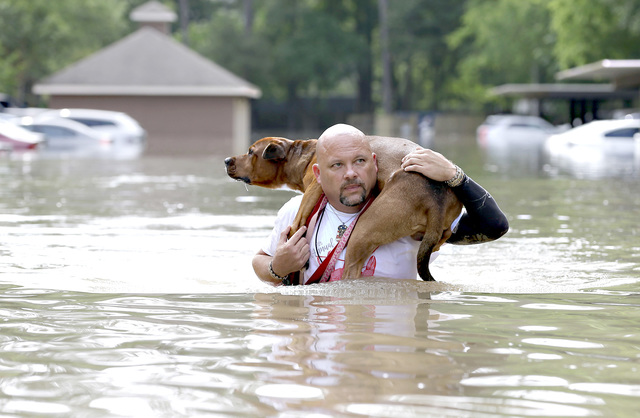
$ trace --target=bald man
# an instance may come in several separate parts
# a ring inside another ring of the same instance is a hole
[[[253,267],[260,280],[279,286],[290,273],[302,270],[308,262],[308,266],[300,278],[300,284],[308,284],[310,280],[318,280],[314,275],[334,248],[368,203],[377,180],[377,163],[366,136],[358,129],[350,125],[338,124],[327,129],[318,139],[316,150],[317,163],[313,167],[314,174],[326,197],[326,204],[311,221],[308,232],[305,226],[287,240],[291,224],[300,206],[302,195],[295,196],[283,206],[278,213],[274,227],[267,241],[253,258]],[[461,218],[465,222],[464,235],[452,235],[448,242],[467,243],[482,242],[495,239],[508,231],[508,222],[491,197],[487,192],[461,172],[459,168],[440,154],[425,148],[405,156],[402,166],[405,170],[418,172],[436,181],[447,181],[460,176],[460,183],[452,188],[467,210],[465,217],[458,217],[452,229]],[[406,237],[378,247],[365,263],[361,276],[372,276],[403,279],[417,279],[416,257],[420,242]],[[331,281],[340,280],[346,250],[343,249],[327,278]],[[478,201],[478,196],[484,199],[482,207],[474,207],[473,202]]]

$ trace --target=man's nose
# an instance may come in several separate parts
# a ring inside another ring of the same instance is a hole
[[[358,177],[358,175],[353,166],[351,165],[347,165],[346,168],[345,177],[350,179]]]

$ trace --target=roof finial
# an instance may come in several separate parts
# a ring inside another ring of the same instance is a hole
[[[129,17],[133,22],[139,22],[141,27],[147,26],[152,27],[166,34],[170,34],[170,24],[178,19],[176,13],[166,6],[158,1],[152,0],[132,10]]]

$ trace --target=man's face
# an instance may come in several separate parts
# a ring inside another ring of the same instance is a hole
[[[349,213],[354,213],[360,210],[377,181],[377,169],[376,156],[372,152],[366,139],[349,136],[339,136],[323,141],[317,148],[317,164],[313,168],[318,182],[321,186],[329,201],[338,210]]]

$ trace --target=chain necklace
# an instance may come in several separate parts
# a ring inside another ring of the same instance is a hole
[[[350,218],[346,221],[343,221],[334,208],[329,204],[330,205],[327,205],[330,209],[335,215],[341,223],[342,224],[338,226],[337,231],[336,240],[340,240],[346,231],[348,227],[347,224],[350,224],[353,219],[357,216],[359,212],[356,213]]]

